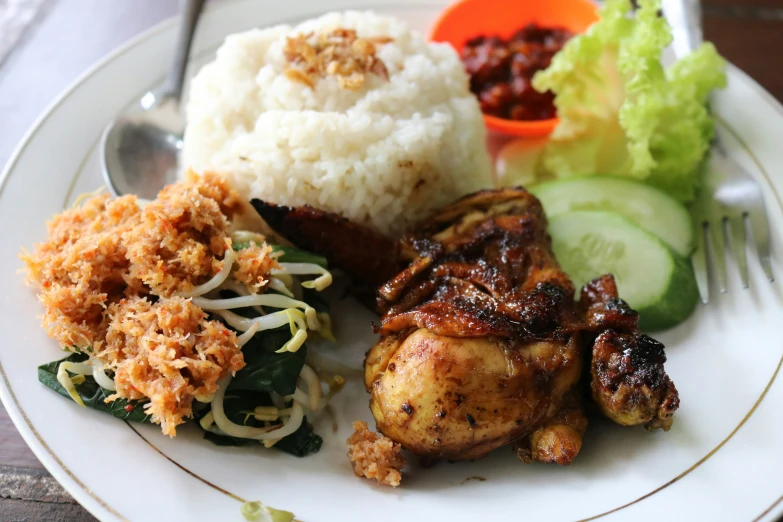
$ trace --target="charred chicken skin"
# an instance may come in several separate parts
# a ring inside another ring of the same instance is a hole
[[[665,372],[663,346],[637,331],[638,315],[619,298],[614,280],[609,274],[586,285],[576,303],[574,285],[559,266],[551,250],[546,218],[539,201],[523,189],[500,189],[472,194],[445,208],[396,243],[333,216],[310,208],[291,209],[254,201],[254,206],[270,225],[294,243],[327,256],[334,265],[356,275],[363,285],[379,285],[377,308],[382,317],[376,331],[381,337],[365,358],[365,384],[370,395],[370,407],[380,432],[417,455],[454,460],[476,459],[501,446],[512,443],[517,456],[525,462],[542,461],[568,465],[578,454],[588,422],[583,409],[583,390],[593,398],[602,413],[619,424],[668,429],[679,402],[676,389]],[[360,271],[349,253],[358,243],[347,238],[365,239],[372,251],[364,250]],[[583,381],[589,375],[589,390]]]
[[[604,276],[587,284],[582,291],[580,302],[587,310],[586,321],[593,331],[600,333],[593,343],[590,366],[592,398],[604,415],[620,425],[631,426],[642,424],[648,429],[660,428],[667,432],[671,426],[674,413],[679,405],[679,396],[673,383],[664,370],[666,358],[663,345],[650,337],[637,331],[638,314],[619,298],[615,281],[611,276]]]
[[[558,424],[544,437],[529,437],[530,447],[521,450],[530,461],[540,457],[565,464],[571,461],[580,448],[585,422],[577,396],[582,360],[573,285],[557,264],[549,246],[543,209],[531,194],[516,190],[480,193],[447,207],[403,241],[402,253],[412,258],[409,267],[379,289],[379,310],[383,313],[378,331],[382,339],[366,356],[365,383],[371,394],[371,409],[381,432],[417,454],[454,460],[476,458],[546,426]],[[576,429],[560,421],[558,413],[575,403]]]

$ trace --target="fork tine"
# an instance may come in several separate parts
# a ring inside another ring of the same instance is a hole
[[[691,260],[701,300],[705,304],[709,304],[709,286],[707,262],[707,258],[706,223],[702,223],[696,230],[696,248],[691,257]]]
[[[765,211],[763,206],[759,209],[752,211],[747,214],[748,219],[751,228],[753,241],[755,242],[760,262],[767,277],[770,282],[774,281],[774,277],[771,265],[771,258],[769,230]]]
[[[720,292],[725,294],[727,290],[726,250],[725,249],[724,234],[723,227],[724,229],[725,218],[719,222],[708,223],[707,228],[711,253],[712,266],[714,270],[714,275],[717,281]]]
[[[748,270],[746,250],[745,216],[726,219],[725,224],[725,228],[726,238],[729,244],[739,271],[741,282],[744,288],[748,288]]]

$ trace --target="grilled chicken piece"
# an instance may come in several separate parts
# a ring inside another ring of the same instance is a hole
[[[604,414],[619,424],[668,429],[679,402],[676,390],[663,369],[663,346],[637,331],[638,315],[619,298],[613,276],[602,276],[584,287],[579,304],[574,301],[574,286],[553,257],[544,211],[537,199],[522,189],[506,189],[474,193],[443,209],[397,243],[363,227],[309,207],[291,208],[252,201],[263,218],[275,229],[298,246],[326,256],[332,263],[366,286],[379,285],[377,307],[382,316],[377,332],[381,337],[365,358],[365,384],[371,395],[370,406],[380,432],[418,455],[455,460],[478,458],[496,448],[512,442],[520,460],[569,464],[579,452],[588,421],[582,409],[581,376],[590,374],[592,397]]]
[[[384,337],[368,354],[364,381],[371,394],[370,406],[379,430],[385,435],[417,454],[453,460],[476,459],[496,448],[507,444],[538,426],[550,423],[548,418],[557,416],[578,382],[581,371],[580,349],[574,337],[567,343],[546,341],[529,343],[494,337],[455,337],[435,334],[424,327],[409,333]],[[565,465],[574,457],[581,444],[582,428],[573,443],[574,433],[562,433],[569,447],[576,446],[576,451],[553,460]],[[552,431],[551,446],[562,446],[561,432]],[[527,460],[535,460],[542,452],[536,452]]]
[[[577,454],[586,425],[577,386],[582,370],[580,339],[581,318],[577,314],[572,283],[554,259],[546,229],[546,220],[539,202],[524,190],[509,189],[476,193],[440,211],[413,236],[404,239],[402,252],[416,255],[408,268],[379,289],[379,307],[383,314],[378,332],[383,336],[366,358],[365,383],[371,394],[371,409],[381,432],[419,455],[455,460],[476,458],[526,435],[526,445],[518,445],[518,454],[527,461],[542,460],[568,464]]]
[[[538,428],[532,433],[517,440],[514,445],[514,449],[518,458],[524,462],[531,463],[536,461],[562,464],[568,464],[575,458],[581,448],[583,436],[587,428],[588,421],[582,407],[581,394],[575,390],[566,398],[561,409],[552,415]]]
[[[649,430],[660,428],[668,432],[673,420],[673,415],[679,404],[678,392],[664,369],[665,358],[664,345],[637,330],[638,314],[619,298],[615,282],[612,276],[606,275],[587,284],[582,291],[581,302],[587,309],[587,323],[596,331],[601,332],[594,341],[590,366],[592,395],[595,402],[606,416],[618,424],[631,426],[643,424]]]

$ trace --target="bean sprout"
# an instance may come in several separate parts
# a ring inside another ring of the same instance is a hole
[[[272,279],[281,281],[284,286],[290,291],[292,297],[301,301],[302,297],[301,288],[298,281],[289,274],[281,272],[270,278]]]
[[[210,394],[195,394],[194,397],[195,400],[202,403],[210,403],[214,397],[214,393]]]
[[[283,283],[286,287],[290,288],[294,285],[295,281],[293,277],[289,274],[284,272],[285,271],[280,271],[280,273],[276,274],[276,279],[278,279],[283,282]]]
[[[210,428],[214,423],[214,418],[212,412],[210,411],[201,419],[200,419],[199,423],[203,429],[208,431]]]
[[[258,245],[262,245],[267,239],[261,234],[249,231],[240,230],[233,232],[230,236],[233,242],[238,243],[254,242]]]
[[[274,353],[295,352],[299,350],[306,340],[307,336],[307,332],[303,329],[295,330],[295,333],[291,339],[287,342],[278,350]]]
[[[300,373],[300,377],[307,386],[307,392],[297,386],[294,393],[278,400],[277,396],[273,394],[272,399],[275,404],[279,405],[287,401],[294,401],[301,404],[308,405],[308,409],[314,413],[321,411],[327,404],[329,400],[333,396],[341,389],[346,380],[337,374],[332,379],[326,379],[330,389],[328,394],[324,397],[321,385],[321,380],[315,370],[308,365],[304,365]],[[278,406],[281,417],[285,414],[285,410]]]
[[[276,353],[281,353],[286,351],[295,352],[303,345],[307,338],[307,325],[302,320],[302,313],[295,309],[288,309],[284,311],[289,315],[289,324],[292,337],[283,347],[276,351]]]
[[[245,332],[237,338],[238,347],[242,347],[249,342],[258,330],[259,328],[257,321]]]
[[[270,394],[272,400],[277,406],[258,406],[251,412],[246,412],[248,417],[254,417],[257,421],[264,422],[283,420],[282,424],[260,428],[236,424],[230,421],[225,414],[223,405],[227,388],[232,378],[230,374],[222,378],[218,384],[218,390],[211,403],[211,411],[200,420],[201,427],[207,431],[222,435],[262,441],[266,447],[271,447],[281,439],[293,433],[300,427],[304,417],[304,411],[303,404],[307,404],[311,412],[317,412],[324,408],[328,399],[333,393],[323,400],[321,385],[318,375],[311,367],[304,365],[300,373],[301,378],[308,387],[308,393],[300,388],[296,388],[294,393],[283,398],[274,393]],[[286,400],[294,402],[291,407],[281,408]],[[333,388],[332,392],[338,391]]]
[[[277,277],[270,277],[268,281],[268,288],[276,291],[288,297],[294,298],[294,295],[291,291],[285,284],[282,280]]]
[[[332,275],[328,270],[319,265],[312,263],[279,263],[280,269],[275,269],[271,270],[272,275],[277,276],[281,274],[300,275],[320,275],[315,279],[301,283],[304,288],[310,288],[321,291],[327,287],[332,283]]]
[[[303,292],[301,283],[298,279],[294,278],[289,275],[292,281],[292,283],[290,287],[295,299],[302,300],[303,298]]]
[[[299,308],[303,310],[307,319],[308,328],[314,330],[319,330],[319,325],[316,310],[304,302],[295,300],[291,298],[282,295],[266,294],[257,294],[225,299],[210,299],[202,297],[193,297],[192,303],[207,311],[225,310],[255,306],[266,306],[276,308]]]
[[[310,410],[314,412],[318,411],[319,407],[319,401],[322,394],[321,383],[315,371],[306,364],[301,369],[300,376],[305,383],[306,383],[309,395],[309,400]]]
[[[92,373],[93,377],[98,385],[105,389],[112,391],[116,391],[116,387],[113,379],[109,378],[104,371],[104,367],[102,363],[93,357],[91,360],[92,364]]]
[[[241,296],[245,296],[252,295],[245,284],[241,283],[230,276],[217,290],[228,290],[233,292]],[[260,315],[265,315],[265,313],[260,306],[252,306],[253,310],[257,312]],[[216,293],[214,291],[210,293]]]
[[[81,398],[76,390],[75,386],[68,372],[74,373],[79,376],[91,375],[93,371],[92,365],[88,363],[78,363],[67,361],[65,361],[60,363],[57,373],[57,380],[66,390],[72,399],[81,406],[85,406]]]
[[[191,298],[194,305],[221,318],[231,327],[241,333],[237,338],[238,346],[243,347],[259,332],[289,325],[292,337],[276,352],[297,352],[306,340],[310,331],[319,332],[323,338],[333,339],[329,314],[318,312],[302,299],[302,287],[322,291],[332,283],[332,276],[325,268],[313,263],[280,263],[266,275],[266,288],[274,292],[254,294],[252,290],[231,275],[237,255],[230,245],[225,252],[222,269],[208,281],[187,292],[178,293],[180,297]],[[226,391],[232,379],[231,373],[218,380],[217,392],[210,397],[197,398],[200,402],[208,401],[211,409],[198,421],[204,430],[218,435],[257,440],[270,447],[298,430],[304,421],[305,409],[314,412],[322,410],[331,396],[342,386],[332,385],[342,378],[327,379],[329,394],[325,396],[322,381],[316,369],[304,364],[299,375],[302,388],[297,387],[292,395],[282,397],[274,392],[269,394],[274,406],[258,406],[246,413],[245,424],[250,417],[265,425],[261,427],[233,423],[225,414]],[[99,384],[108,389],[114,389],[114,384],[97,363],[93,365],[61,365],[58,378],[74,399],[81,403],[71,378],[64,370],[76,373],[88,367]],[[263,235],[247,231],[237,231],[230,235],[234,244],[253,242],[260,245],[266,241]],[[242,317],[231,310],[251,307],[260,315],[252,318]],[[219,298],[220,290],[233,291],[239,297]],[[296,276],[316,276],[313,280],[301,282]],[[278,308],[277,312],[265,313],[263,308]],[[281,253],[272,253],[273,258],[278,258]]]
[[[217,290],[228,290],[236,293],[241,296],[246,296],[251,294],[246,285],[238,281],[232,277],[229,277]]]
[[[274,406],[257,406],[252,413],[252,416],[258,421],[276,421],[283,415],[281,410]],[[290,416],[292,411],[288,410],[285,416]]]
[[[333,375],[332,378],[321,373],[320,377],[326,382],[329,388],[329,392],[322,399],[319,405],[318,411],[328,407],[328,402],[345,386],[346,379],[339,375]]]
[[[227,435],[240,438],[252,439],[261,441],[278,439],[282,439],[298,430],[304,420],[304,410],[298,402],[294,401],[291,411],[291,416],[281,425],[268,428],[258,428],[236,424],[230,421],[225,414],[223,404],[226,389],[230,383],[232,378],[229,373],[218,382],[218,390],[211,404],[211,412],[218,428]]]
[[[316,331],[321,337],[328,341],[333,343],[337,341],[333,334],[331,317],[328,313],[324,312],[319,312],[316,314],[317,320],[318,318],[319,327]]]
[[[291,400],[296,401],[302,404],[309,404],[310,398],[308,394],[302,389],[297,387],[294,393],[285,397],[285,399],[291,401]]]
[[[249,330],[255,322],[257,323],[260,331],[277,328],[290,323],[289,310],[284,310],[260,317],[252,318],[246,318],[227,310],[216,310],[212,312],[221,317],[232,327],[240,331],[245,332]],[[304,314],[298,310],[293,310],[292,313],[301,315],[302,321],[302,325],[306,327]]]
[[[352,368],[325,356],[313,349],[308,349],[307,358],[307,363],[313,367],[331,374],[337,374],[347,376],[363,376],[363,370],[358,368]]]
[[[177,295],[181,297],[188,298],[200,296],[209,292],[217,288],[223,284],[231,273],[232,267],[235,259],[235,255],[233,250],[230,246],[226,249],[223,261],[223,266],[219,272],[211,279],[205,283],[194,288],[190,291],[186,292],[181,292]]]
[[[281,347],[276,353],[280,353],[288,351],[295,352],[303,345],[307,338],[307,326],[305,314],[297,309],[290,308],[285,310],[264,316],[250,319],[238,315],[227,310],[214,310],[213,312],[221,317],[232,327],[240,331],[246,332],[256,324],[258,325],[258,331],[277,328],[289,324],[291,328],[292,338]]]

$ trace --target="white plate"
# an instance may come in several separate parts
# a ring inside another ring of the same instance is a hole
[[[591,424],[581,453],[572,466],[523,465],[505,448],[476,463],[442,464],[427,470],[415,467],[398,490],[385,489],[352,477],[344,443],[354,419],[370,420],[366,393],[355,382],[335,402],[339,432],[333,435],[329,418],[315,423],[326,439],[320,454],[301,459],[261,448],[219,448],[201,439],[197,430],[184,429],[174,441],[164,437],[156,426],[131,426],[63,399],[37,382],[35,367],[63,355],[39,326],[40,307],[32,291],[23,285],[17,251],[45,237],[44,222],[78,194],[101,185],[95,147],[106,121],[161,80],[174,43],[175,25],[168,21],[137,38],[88,72],[52,106],[26,137],[3,174],[0,201],[0,266],[5,296],[0,302],[0,329],[5,333],[0,349],[0,395],[14,422],[41,461],[77,500],[101,520],[164,520],[213,521],[241,520],[239,499],[260,499],[270,505],[294,511],[301,521],[471,520],[516,518],[530,520],[688,520],[733,521],[774,520],[783,511],[781,475],[783,468],[783,378],[778,378],[783,352],[783,290],[765,281],[751,252],[751,289],[742,290],[733,276],[733,286],[680,327],[658,337],[668,346],[668,371],[680,390],[682,406],[669,433],[624,428],[597,420]],[[776,256],[782,256],[779,231],[783,230],[783,148],[783,108],[741,71],[731,68],[729,86],[717,103],[732,154],[756,175],[765,192]],[[264,2],[245,0],[221,4],[205,13],[194,49],[195,63],[205,63],[226,34],[258,26],[297,21],[333,9],[372,8],[405,18],[415,27],[424,31],[444,2],[351,0]],[[340,355],[358,367],[373,338],[367,327],[372,316],[346,301],[337,315]],[[775,264],[776,273],[783,275],[783,266]]]

